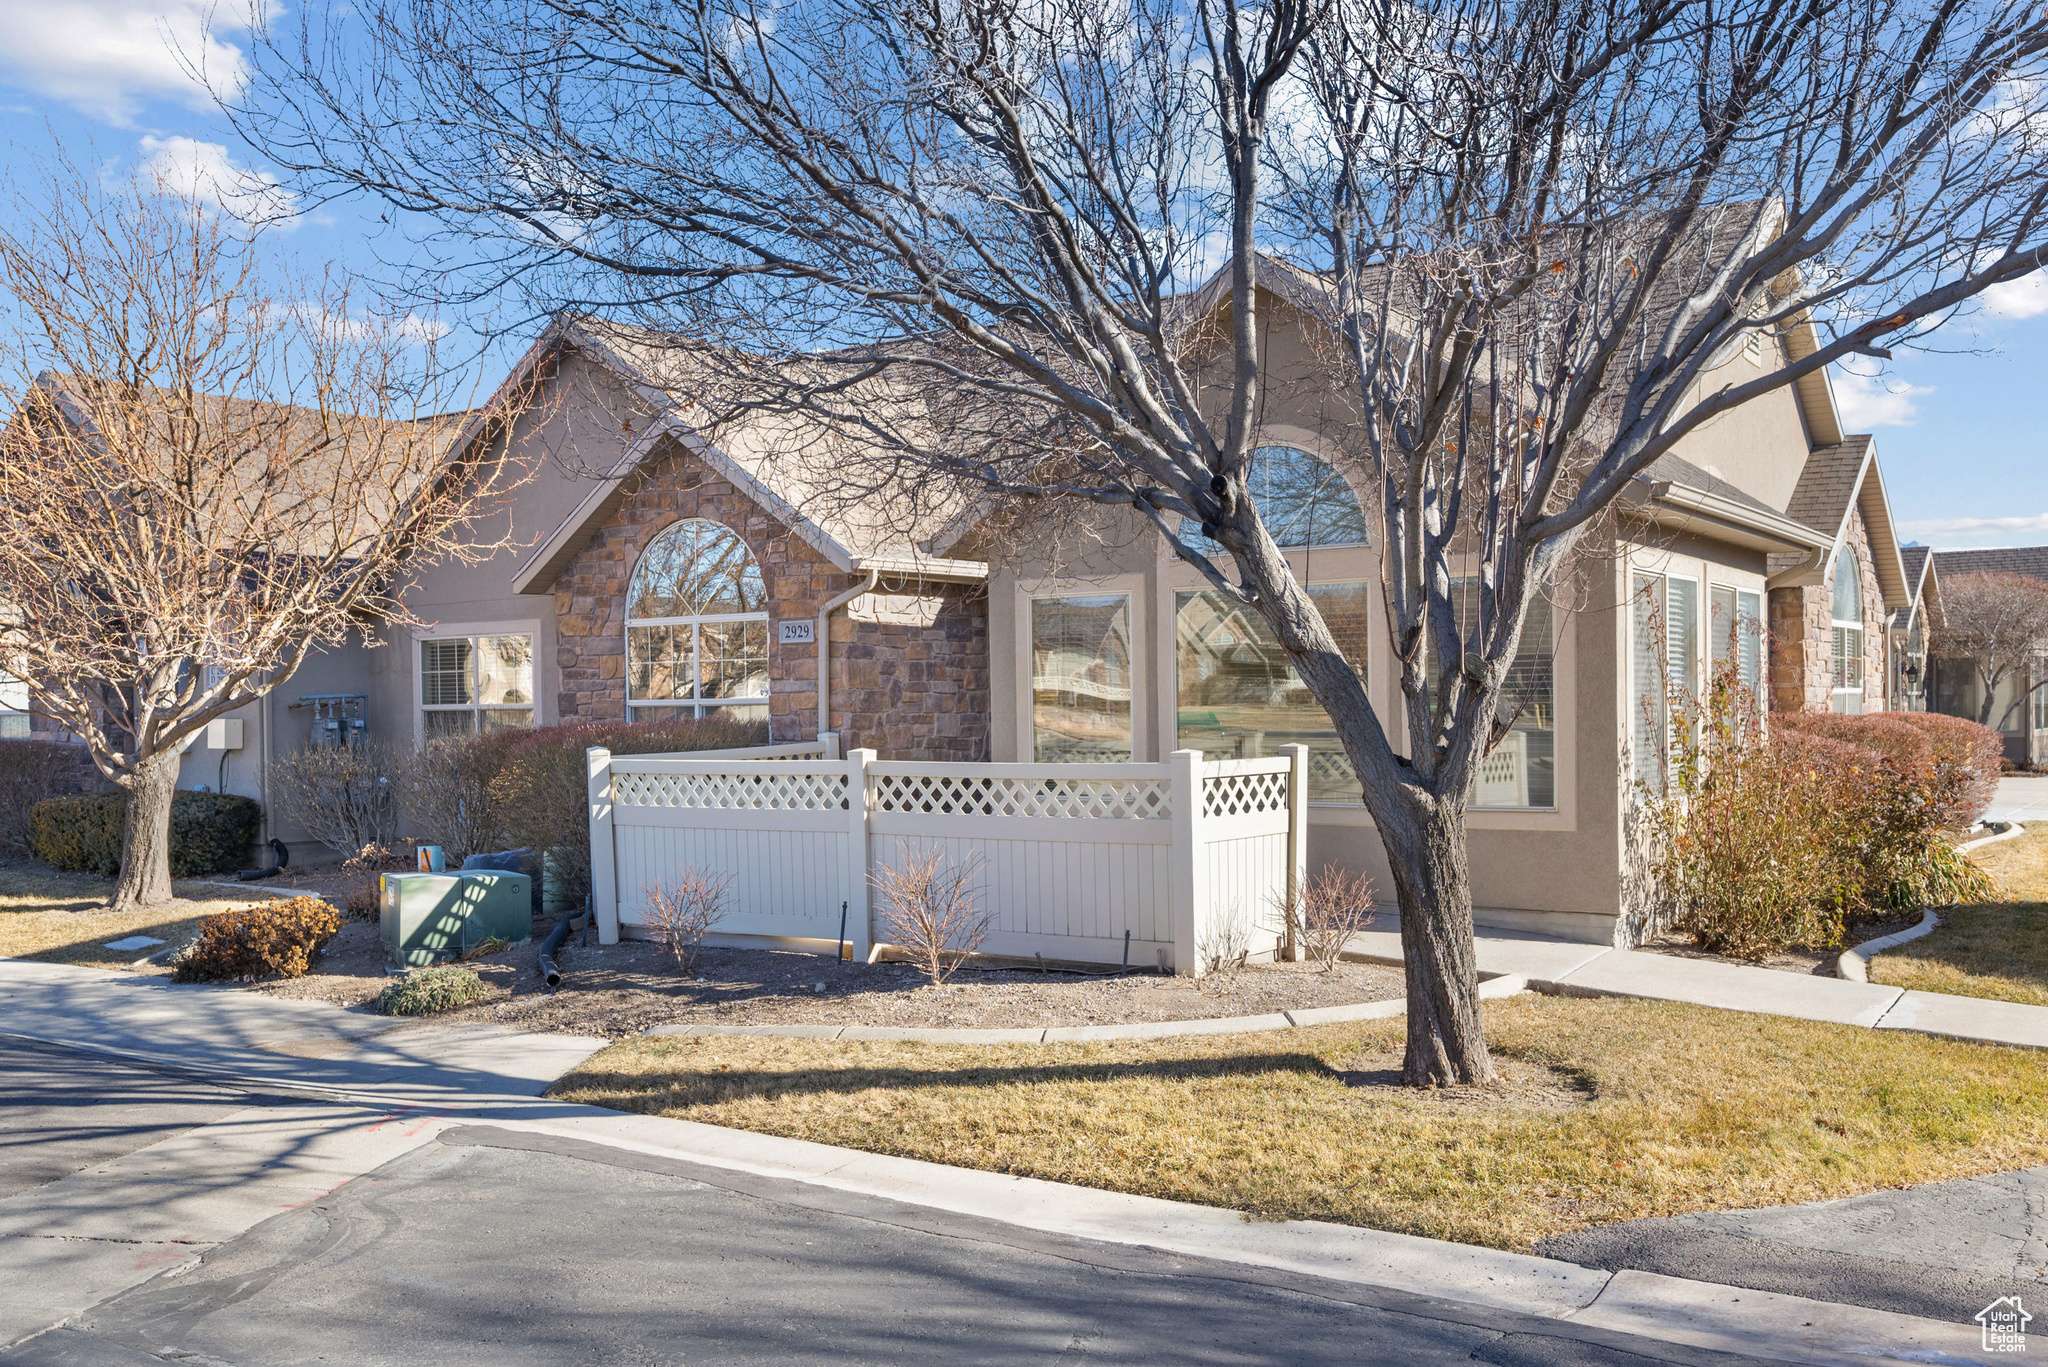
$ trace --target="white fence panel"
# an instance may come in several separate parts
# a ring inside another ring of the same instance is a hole
[[[1259,957],[1275,951],[1286,927],[1282,909],[1302,880],[1308,755],[1293,745],[1286,758],[1202,763],[1199,752],[1178,751],[1167,764],[876,764],[872,751],[854,750],[846,759],[772,760],[753,756],[620,756],[590,750],[593,883],[605,942],[646,921],[646,891],[686,864],[732,878],[733,906],[721,934],[836,940],[845,903],[847,941],[863,956],[875,933],[869,906],[872,875],[936,848],[954,865],[974,867],[976,891],[991,920],[983,952],[1072,961],[1163,965],[1194,972],[1218,928],[1242,921],[1238,937]]]

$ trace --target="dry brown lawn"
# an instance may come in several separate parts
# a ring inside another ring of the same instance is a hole
[[[1971,857],[1988,870],[2013,901],[1940,909],[1942,923],[1931,935],[1872,958],[1869,974],[1871,981],[1917,990],[2048,1006],[2048,829],[2038,829],[1972,852]]]
[[[24,958],[107,968],[123,968],[154,950],[116,951],[105,948],[105,943],[140,933],[172,944],[195,930],[201,917],[263,899],[267,895],[257,891],[239,898],[220,889],[185,883],[173,885],[179,899],[167,908],[115,916],[101,908],[112,887],[112,880],[33,869],[0,868],[0,957]]]
[[[1244,1210],[1252,1217],[1320,1219],[1511,1249],[1585,1226],[1638,1217],[1817,1200],[2048,1163],[2048,1054],[1662,1003],[1525,996],[1489,1004],[1486,1030],[1506,1080],[1499,1092],[1418,1092],[1398,1086],[1402,1020],[1257,1034],[1095,1044],[976,1047],[739,1037],[646,1037],[598,1053],[553,1088],[555,1097],[951,1164]]]

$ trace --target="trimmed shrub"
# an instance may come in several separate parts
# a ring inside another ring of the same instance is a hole
[[[1886,715],[1890,718],[1920,731],[1932,745],[1938,778],[1943,824],[1954,829],[1967,829],[1982,817],[1994,799],[2004,762],[2002,736],[1994,729],[1967,719],[1932,713],[1901,712]]]
[[[284,977],[300,977],[309,970],[312,958],[341,929],[342,917],[333,907],[315,896],[305,896],[269,902],[206,917],[189,954],[182,956],[174,975],[179,981],[252,980],[273,974]]]
[[[414,1016],[432,1014],[475,1003],[489,996],[489,990],[473,970],[453,965],[440,965],[411,970],[385,987],[376,1000],[375,1007],[381,1014]]]
[[[1673,707],[1700,722],[1697,738],[1681,727],[1666,793],[1648,800],[1647,817],[1659,849],[1654,870],[1676,927],[1713,951],[1754,959],[1786,948],[1837,946],[1847,924],[1937,905],[1992,899],[1997,892],[1988,875],[1959,853],[1944,833],[1964,782],[1923,730],[1898,724],[1899,713],[1858,717],[1823,714],[1774,715],[1769,734],[1749,692],[1720,670],[1700,704],[1674,697]]]
[[[490,791],[507,844],[550,853],[549,865],[564,895],[578,903],[589,889],[590,867],[588,789],[585,749],[599,745],[618,755],[735,749],[767,743],[766,724],[710,719],[633,723],[572,723],[517,733],[517,741],[507,749]]]
[[[111,876],[119,872],[129,794],[117,791],[56,797],[38,803],[28,811],[31,845],[36,856],[57,869]],[[185,878],[242,868],[259,836],[261,809],[253,799],[237,795],[178,790],[171,803],[169,859],[172,876]]]
[[[0,739],[0,853],[26,855],[33,852],[29,816],[31,808],[48,798],[80,791],[86,771],[96,779],[98,775],[77,745],[26,739]]]

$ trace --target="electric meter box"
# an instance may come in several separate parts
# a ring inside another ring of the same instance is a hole
[[[205,745],[214,750],[237,751],[244,749],[244,719],[237,717],[224,717],[208,722],[205,729]]]
[[[454,959],[490,937],[519,942],[531,939],[531,876],[494,870],[452,873],[385,873],[380,878],[380,926],[382,939],[395,960],[405,967],[419,967]]]

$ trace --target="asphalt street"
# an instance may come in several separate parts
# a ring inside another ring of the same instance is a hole
[[[574,1363],[611,1364],[899,1363],[1496,1364],[1502,1367],[1629,1367],[1664,1362],[1723,1366],[1751,1361],[1549,1319],[1060,1236],[825,1188],[488,1125],[467,1125],[252,1227],[174,1273],[153,1278],[0,1355],[0,1362],[25,1364]],[[0,1189],[15,1195],[263,1101],[259,1098],[58,1051],[5,1044],[0,1065]]]

